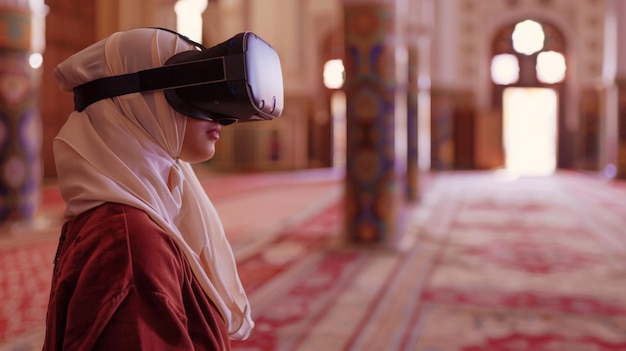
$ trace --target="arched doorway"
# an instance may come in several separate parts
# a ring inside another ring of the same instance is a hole
[[[553,173],[559,166],[559,151],[565,141],[559,139],[563,119],[564,83],[566,76],[565,44],[563,34],[553,25],[534,20],[524,19],[506,26],[497,33],[493,41],[490,71],[493,90],[492,102],[495,108],[502,112],[502,131],[505,160],[505,169],[517,175],[547,175]]]

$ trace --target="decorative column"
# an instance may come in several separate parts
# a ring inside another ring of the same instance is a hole
[[[18,1],[0,0],[0,222],[11,220],[29,220],[33,219],[40,204],[42,169],[41,151],[42,125],[39,109],[39,86],[41,73],[39,69],[42,62],[42,53],[45,42],[44,29],[44,20],[47,8],[43,0],[35,1],[22,0]]]
[[[345,57],[346,79],[344,89],[346,94],[347,154],[345,187],[347,240],[352,243],[374,243],[395,246],[401,211],[405,197],[404,185],[406,174],[406,122],[398,119],[406,116],[406,108],[397,108],[396,103],[400,94],[406,103],[406,84],[399,86],[397,81],[399,65],[397,58],[398,43],[396,29],[396,0],[344,0],[345,30]],[[402,126],[404,130],[398,130],[398,126]],[[405,111],[403,115],[398,110]]]

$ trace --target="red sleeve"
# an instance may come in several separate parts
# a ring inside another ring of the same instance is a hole
[[[126,239],[132,277],[127,295],[116,308],[97,339],[94,350],[132,351],[137,350],[190,350],[194,349],[187,327],[188,322],[183,301],[183,288],[185,281],[184,257],[171,238],[160,229],[145,213],[129,207],[124,208],[127,235]]]
[[[194,348],[187,332],[186,317],[177,311],[176,302],[172,303],[171,297],[155,292],[141,292],[133,286],[124,300],[117,308],[98,338],[94,350],[134,351],[139,350],[193,350]]]
[[[116,204],[106,204],[93,211],[65,224],[54,272],[48,312],[44,350],[104,350],[108,351],[165,350],[229,350],[229,344],[223,321],[203,292],[199,290],[184,256],[171,237],[164,232],[143,212],[128,206]]]

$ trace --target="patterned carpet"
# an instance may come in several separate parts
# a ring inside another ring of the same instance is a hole
[[[233,343],[235,350],[318,350],[525,351],[626,350],[626,263],[624,253],[626,241],[626,195],[620,186],[569,173],[547,178],[513,178],[491,173],[440,174],[418,208],[413,209],[403,248],[397,251],[337,246],[330,237],[319,250],[300,255],[292,248],[292,260],[286,259],[289,269],[282,269],[262,287],[250,292],[258,326],[249,341]],[[244,284],[259,285],[246,279],[246,262],[242,262]],[[263,271],[269,264],[255,262],[254,271]],[[321,229],[308,235],[319,237],[331,230]]]
[[[321,211],[337,203],[341,194],[340,174],[331,170],[315,170],[282,174],[248,174],[231,176],[205,173],[199,169],[203,184],[219,212],[238,261],[242,261],[264,249],[278,236],[284,237],[286,228],[316,215]],[[25,351],[40,350],[44,332],[43,327],[50,283],[52,265],[62,219],[62,201],[55,186],[51,184],[44,189],[41,213],[34,223],[17,223],[0,226],[0,351]],[[271,251],[278,255],[280,247]]]
[[[299,350],[536,351],[626,351],[626,186],[621,182],[608,182],[568,171],[551,177],[512,178],[500,173],[470,172],[435,174],[419,204],[408,208],[406,229],[398,249],[348,246],[341,242],[341,181],[335,177],[302,177],[249,178],[238,186],[238,180],[226,178],[205,185],[222,215],[236,252],[240,274],[250,298],[257,327],[248,341],[233,343],[233,350]],[[3,350],[36,350],[47,292],[42,287],[49,278],[45,272],[51,261],[50,247],[57,245],[54,240],[39,240],[0,248],[0,301],[0,342],[5,341]]]

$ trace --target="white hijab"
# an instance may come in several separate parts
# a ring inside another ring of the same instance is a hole
[[[197,279],[210,299],[216,304],[227,324],[230,337],[234,339],[246,339],[254,326],[248,300],[239,279],[232,250],[227,240],[219,217],[189,164],[177,158],[181,150],[187,117],[180,115],[169,106],[162,91],[144,93],[135,93],[98,101],[81,112],[72,112],[52,144],[53,148],[61,193],[67,205],[65,216],[70,218],[107,202],[126,204],[143,210],[174,239],[186,256]],[[166,60],[176,53],[194,49],[193,45],[173,34],[162,30],[143,28],[115,34],[90,46],[58,65],[54,73],[62,90],[69,91],[79,85],[97,79],[162,66]]]

